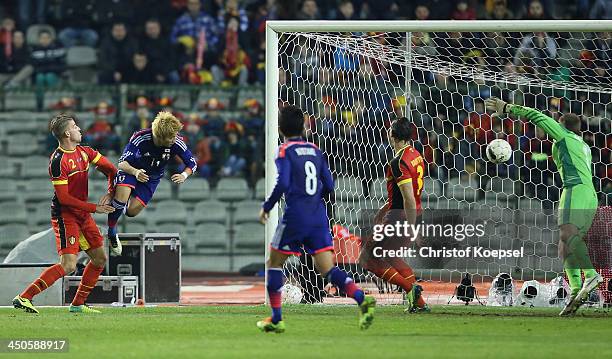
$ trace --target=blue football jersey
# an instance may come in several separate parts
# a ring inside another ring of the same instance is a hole
[[[314,226],[328,226],[328,220],[323,197],[332,192],[334,187],[333,179],[327,162],[319,148],[315,145],[294,137],[278,147],[275,161],[278,173],[276,184],[271,194],[263,204],[264,211],[269,212],[284,194],[285,198],[285,207],[283,217],[283,223],[299,223]]]
[[[197,162],[183,140],[178,135],[174,144],[170,147],[164,147],[156,146],[153,141],[152,129],[146,129],[134,133],[125,148],[118,162],[126,161],[135,168],[145,170],[148,176],[154,180],[163,177],[166,166],[172,157],[177,155],[182,159],[183,163],[195,173],[197,166]]]

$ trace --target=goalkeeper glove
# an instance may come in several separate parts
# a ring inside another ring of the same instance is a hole
[[[493,112],[492,117],[500,117],[501,115],[509,113],[512,106],[513,105],[509,104],[502,100],[498,98],[494,97],[489,98],[485,100],[485,105],[487,110],[492,110]]]

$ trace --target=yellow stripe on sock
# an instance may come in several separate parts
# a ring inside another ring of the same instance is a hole
[[[395,277],[398,273],[397,272],[395,273],[386,281],[390,282],[391,281],[393,277]]]
[[[45,288],[48,288],[49,287],[47,283],[41,278],[38,279],[45,285]]]

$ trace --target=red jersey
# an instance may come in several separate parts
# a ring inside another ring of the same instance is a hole
[[[399,186],[406,183],[412,183],[413,192],[416,202],[417,215],[422,211],[421,200],[421,193],[423,186],[423,181],[424,169],[425,164],[423,158],[419,152],[411,146],[409,145],[401,149],[389,163],[386,168],[386,174],[389,209],[404,209],[403,202],[403,198]]]
[[[61,148],[57,148],[50,157],[49,172],[53,186],[68,185],[68,193],[73,197],[81,201],[86,202],[88,198],[88,171],[91,163],[96,165],[102,156],[100,153],[90,147],[78,145],[75,150],[69,151]],[[81,214],[85,212],[95,212],[96,209],[95,204],[89,204],[85,208],[81,209],[69,206],[61,206],[56,189],[52,202],[52,216],[57,217],[61,215],[63,210],[67,210],[73,214]]]

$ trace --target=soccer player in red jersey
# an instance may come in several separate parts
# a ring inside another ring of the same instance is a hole
[[[411,131],[411,123],[407,118],[403,117],[392,122],[389,132],[389,140],[394,150],[395,155],[386,166],[386,173],[388,201],[378,212],[374,220],[374,224],[393,225],[398,222],[406,222],[414,226],[421,213],[421,193],[423,186],[423,178],[425,165],[421,154],[410,145]],[[400,286],[407,293],[408,305],[407,312],[416,312],[429,311],[429,307],[425,303],[421,295],[422,287],[416,284],[416,279],[412,269],[403,258],[387,256],[375,256],[374,252],[377,247],[386,250],[394,250],[409,246],[410,242],[418,239],[394,236],[385,238],[380,241],[375,241],[372,235],[367,238],[364,238],[360,261],[365,268],[387,282]],[[379,255],[383,251],[376,251]]]
[[[39,313],[32,303],[32,298],[43,291],[65,275],[74,271],[76,267],[78,251],[84,250],[91,259],[84,271],[81,282],[70,307],[70,312],[98,313],[100,312],[85,305],[84,303],[103,269],[107,259],[103,246],[103,238],[90,213],[109,213],[115,210],[109,204],[112,196],[110,192],[103,196],[97,204],[87,202],[88,196],[88,171],[91,164],[108,177],[110,191],[117,170],[113,164],[91,147],[81,145],[81,129],[76,125],[75,117],[67,114],[59,114],[50,120],[49,129],[59,142],[59,146],[50,157],[49,172],[55,191],[51,206],[51,223],[55,233],[57,250],[60,258],[59,263],[46,269],[35,281],[13,300],[14,307],[33,313]]]

